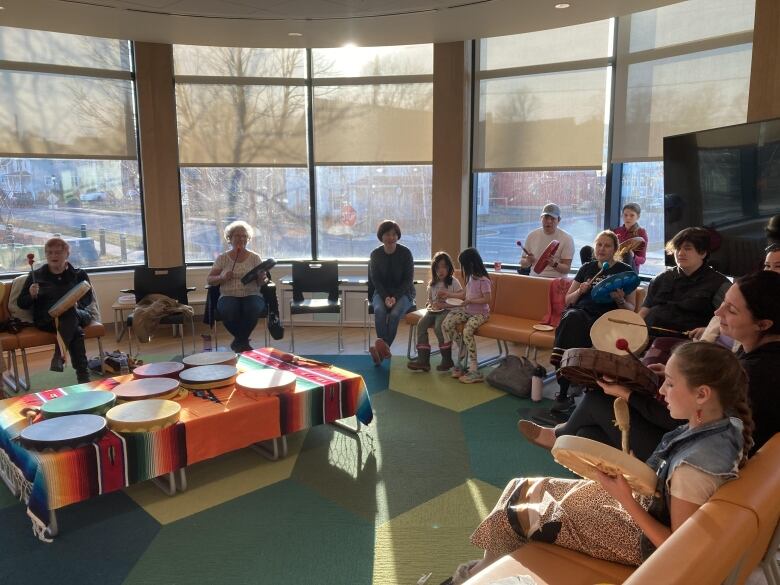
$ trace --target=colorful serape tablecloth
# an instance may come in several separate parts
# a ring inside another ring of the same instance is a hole
[[[321,424],[329,423],[355,415],[361,423],[368,424],[373,420],[373,414],[365,382],[360,375],[341,369],[335,366],[310,362],[301,357],[300,365],[295,363],[297,357],[273,348],[262,348],[241,354],[238,369],[247,370],[268,368],[289,371],[296,375],[297,380],[295,392],[278,395],[280,403],[280,414],[281,434],[285,435]]]
[[[212,390],[219,403],[188,394],[177,400],[182,406],[179,423],[161,430],[149,433],[106,433],[101,439],[77,448],[43,452],[30,451],[18,444],[17,436],[29,424],[24,411],[64,395],[95,390],[110,390],[121,382],[131,380],[131,375],[14,397],[0,401],[0,473],[26,503],[35,534],[44,541],[50,511],[174,471],[188,465],[263,441],[354,415],[363,424],[371,423],[373,416],[366,387],[361,376],[333,366],[302,366],[289,363],[295,357],[269,347],[241,354],[238,365],[240,371],[269,368],[291,371],[297,376],[296,392],[272,396],[251,396],[235,390],[233,386]]]

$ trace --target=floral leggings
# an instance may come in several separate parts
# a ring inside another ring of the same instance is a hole
[[[470,371],[476,372],[478,368],[475,334],[476,330],[489,319],[489,315],[485,314],[467,314],[465,310],[461,308],[450,311],[442,324],[442,330],[445,343],[452,342],[459,346],[458,357],[459,360],[465,357],[466,352],[468,352],[468,366]],[[457,332],[457,325],[464,324],[462,333]]]

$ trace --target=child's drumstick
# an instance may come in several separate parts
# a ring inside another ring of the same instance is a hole
[[[34,271],[34,260],[35,256],[32,252],[27,254],[27,259],[28,263],[30,266],[31,275],[33,284],[37,283],[36,282]]]

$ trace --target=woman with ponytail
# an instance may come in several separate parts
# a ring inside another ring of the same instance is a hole
[[[717,344],[688,342],[675,348],[666,368],[666,377],[661,391],[672,417],[687,422],[665,435],[647,462],[657,473],[656,494],[650,498],[636,495],[622,476],[613,477],[600,473],[598,481],[549,478],[514,479],[508,484],[493,511],[472,534],[470,543],[486,550],[483,559],[461,565],[447,583],[462,583],[502,556],[512,552],[530,540],[552,543],[602,559],[635,566],[641,563],[708,500],[723,483],[736,477],[752,445],[753,423],[747,401],[747,376],[733,352]]]

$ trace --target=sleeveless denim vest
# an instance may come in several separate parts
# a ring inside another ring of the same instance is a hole
[[[742,423],[740,419],[732,417],[722,419],[691,429],[687,424],[665,434],[656,449],[647,461],[648,465],[657,471],[656,494],[648,510],[655,519],[667,526],[671,525],[670,513],[671,497],[669,479],[676,468],[685,463],[709,474],[729,479],[736,478],[743,448]],[[641,539],[641,552],[643,560],[648,558],[656,548],[643,533]]]

